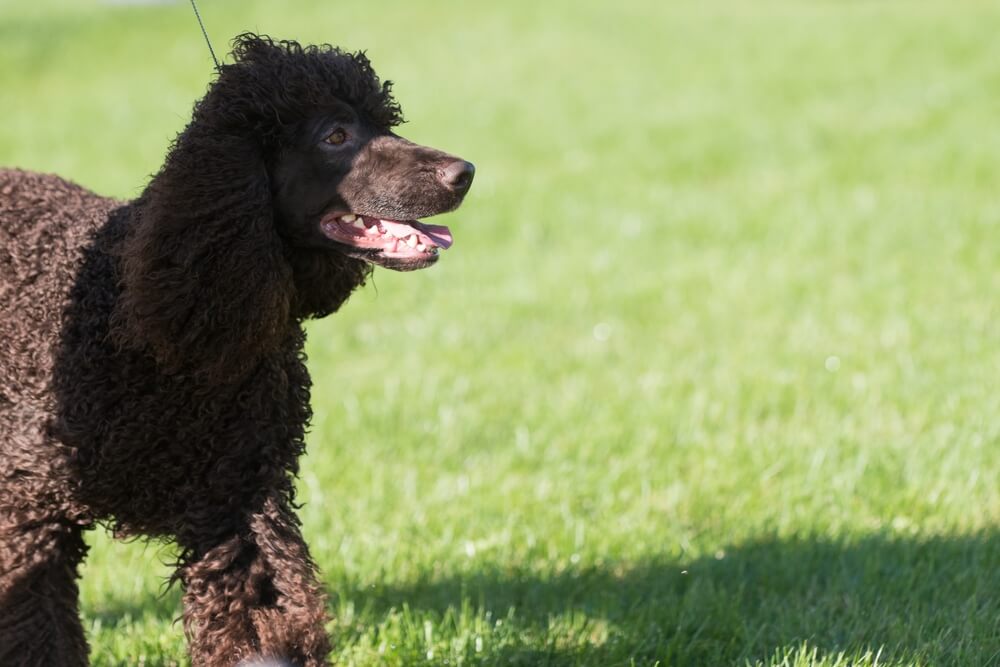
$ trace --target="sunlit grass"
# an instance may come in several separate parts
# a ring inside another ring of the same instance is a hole
[[[402,275],[383,271],[337,315],[309,327],[316,417],[300,482],[305,530],[331,595],[338,661],[358,665],[752,665],[810,667],[994,664],[1000,655],[1000,485],[1000,266],[997,259],[1000,168],[1000,10],[986,2],[483,3],[247,2],[201,2],[215,44],[244,29],[367,49],[381,74],[392,79],[409,120],[402,133],[472,159],[479,172],[466,206],[448,218],[457,244],[432,271]],[[0,88],[7,112],[0,128],[0,162],[62,173],[102,192],[128,198],[140,189],[211,76],[210,60],[186,1],[143,7],[47,1],[0,5]],[[178,591],[162,589],[170,552],[156,545],[116,544],[96,532],[81,591],[95,665],[184,665]]]

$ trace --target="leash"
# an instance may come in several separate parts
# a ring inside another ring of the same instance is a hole
[[[191,4],[205,40],[215,65],[216,70],[221,72],[221,67],[210,41],[195,0],[190,0]]]

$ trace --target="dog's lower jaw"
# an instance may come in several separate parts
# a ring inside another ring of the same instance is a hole
[[[341,253],[348,257],[359,259],[370,264],[396,271],[403,272],[419,270],[432,266],[439,260],[440,256],[436,254],[424,256],[419,258],[408,258],[387,256],[376,250],[355,249],[344,245]]]

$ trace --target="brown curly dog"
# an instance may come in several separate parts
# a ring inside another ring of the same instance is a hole
[[[86,552],[82,531],[103,522],[120,535],[146,535],[174,540],[180,552],[175,577],[184,587],[184,624],[194,665],[233,665],[247,659],[274,658],[300,665],[324,665],[329,652],[324,595],[294,511],[294,479],[311,415],[302,321],[335,312],[370,273],[372,263],[402,271],[430,266],[452,242],[448,229],[414,220],[457,208],[472,182],[473,165],[442,152],[410,143],[390,131],[401,119],[398,107],[363,55],[246,34],[235,40],[232,64],[224,65],[168,154],[165,164],[138,199],[126,202],[103,198],[54,176],[0,169],[0,666],[74,667],[87,664],[87,646],[78,614],[77,569]]]

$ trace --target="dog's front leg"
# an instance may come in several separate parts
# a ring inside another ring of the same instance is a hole
[[[245,532],[225,538],[200,553],[178,572],[184,587],[184,627],[189,640],[192,663],[197,667],[229,667],[248,659],[270,658],[308,667],[326,665],[330,647],[325,628],[325,597],[315,575],[315,569],[301,535],[295,515],[283,500],[268,498],[261,508],[248,516]]]

